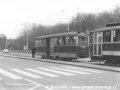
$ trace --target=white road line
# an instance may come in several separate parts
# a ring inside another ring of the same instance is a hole
[[[82,74],[91,74],[86,72],[74,70],[67,69],[56,67],[50,67],[58,70],[68,71],[69,72]]]
[[[41,84],[35,82],[27,79],[24,79],[27,81],[34,84],[35,86],[36,84],[36,86],[29,89],[30,90],[34,90],[39,88],[40,87],[46,88],[44,89],[47,90],[54,90],[50,88]]]
[[[34,86],[34,84],[7,84],[5,85],[16,86]]]
[[[56,73],[68,76],[70,76],[74,75],[74,74],[66,72],[64,72],[56,70],[45,68],[38,68],[38,69],[47,71]]]
[[[63,66],[61,67],[72,69],[85,71],[90,72],[97,73],[101,73],[103,72],[99,71],[91,69],[85,68],[80,68],[82,67],[77,68],[69,66]]]
[[[0,73],[10,78],[15,79],[24,79],[21,77],[16,75],[9,72],[2,69],[0,69]]]
[[[41,78],[41,76],[36,75],[22,70],[18,69],[10,69],[13,71],[24,75],[32,78]]]
[[[28,68],[25,69],[29,71],[30,71],[44,75],[52,77],[58,77],[58,75],[53,74],[45,72],[39,70]]]

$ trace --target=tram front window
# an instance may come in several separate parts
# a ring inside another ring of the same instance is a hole
[[[79,37],[78,40],[78,45],[81,46],[87,47],[86,46],[88,45],[87,38],[88,37]]]
[[[69,37],[68,41],[68,45],[76,45],[76,37]]]

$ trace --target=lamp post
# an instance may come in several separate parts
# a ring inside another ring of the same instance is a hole
[[[29,36],[31,28],[29,23],[25,24],[24,24],[26,31],[27,40],[26,41],[26,48],[28,51],[29,45]]]

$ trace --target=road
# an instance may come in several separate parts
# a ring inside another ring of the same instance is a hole
[[[60,64],[46,62],[42,62],[38,61],[29,60],[14,58],[0,56],[0,90],[120,90],[120,72],[115,72],[104,70],[89,68],[73,66]]]

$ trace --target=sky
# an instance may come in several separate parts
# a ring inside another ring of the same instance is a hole
[[[116,6],[120,6],[120,0],[0,0],[0,33],[6,34],[5,35],[9,38],[16,38],[19,34],[26,23],[34,23],[46,25],[54,25],[57,23],[69,23],[73,16],[75,16],[78,12],[81,13],[99,13],[105,11],[109,11],[113,10]]]

